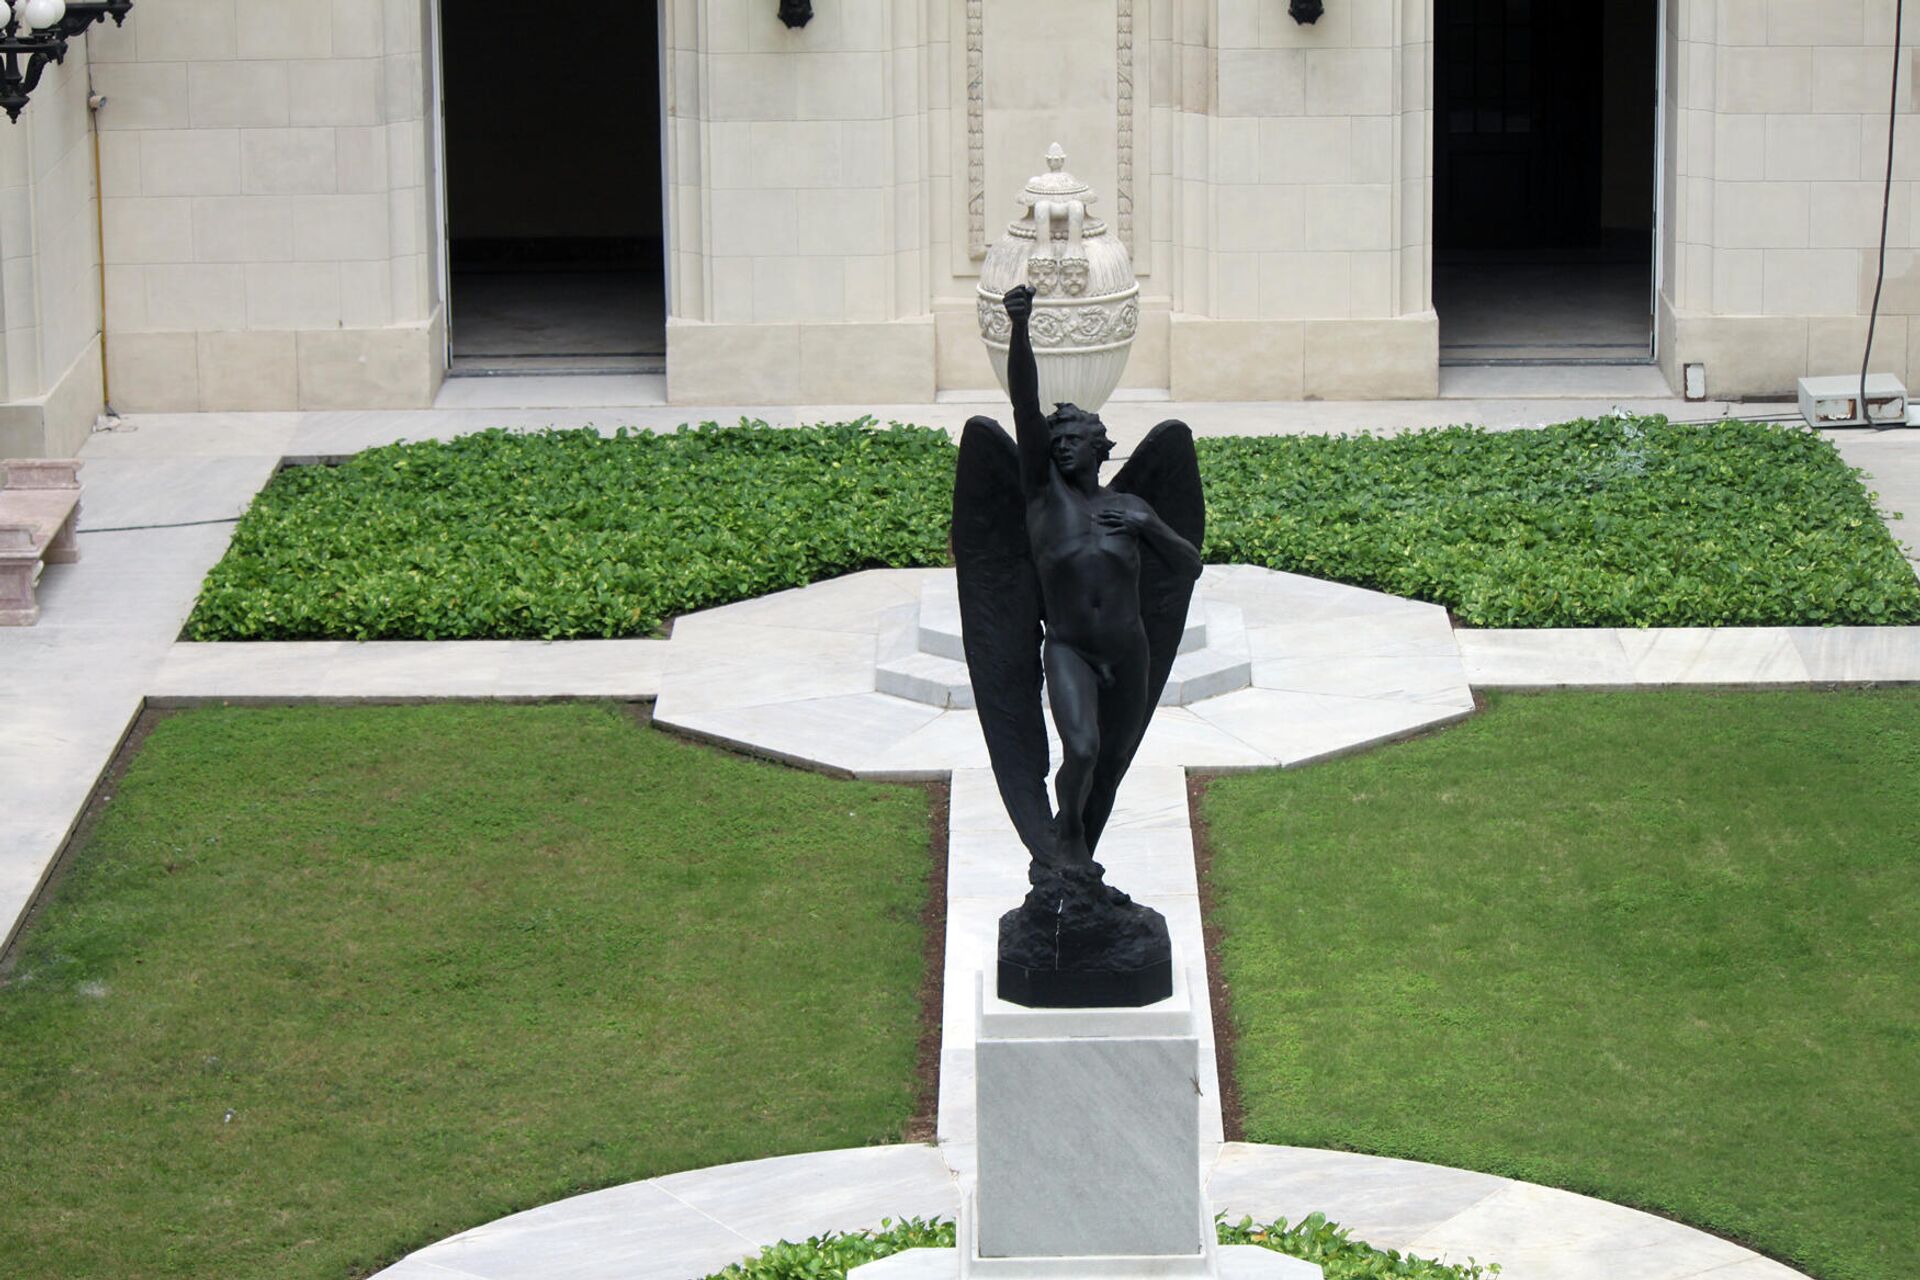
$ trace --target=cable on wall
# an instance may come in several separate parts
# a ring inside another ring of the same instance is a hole
[[[120,526],[76,529],[76,533],[80,535],[188,528],[237,523],[242,517],[236,516],[196,520]]]
[[[1859,414],[1862,421],[1882,430],[1905,422],[1873,424],[1867,397],[1868,372],[1885,278],[1899,100],[1899,88],[1905,0],[1895,0],[1895,15],[1888,129],[1889,133],[1875,286],[1860,374]]]
[[[95,430],[113,429],[120,419],[112,404],[109,354],[108,350],[106,244],[104,221],[104,189],[99,114],[107,99],[94,87],[91,54],[91,40],[86,45],[87,100],[93,164],[97,275],[98,279],[97,299],[99,310],[100,369],[102,383],[102,411]]]

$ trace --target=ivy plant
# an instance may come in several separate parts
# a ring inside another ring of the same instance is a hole
[[[1414,1280],[1490,1280],[1500,1272],[1498,1264],[1450,1264],[1376,1248],[1352,1240],[1347,1232],[1316,1212],[1294,1224],[1283,1218],[1261,1225],[1246,1217],[1236,1224],[1217,1221],[1218,1241],[1224,1245],[1254,1245],[1321,1265],[1327,1280],[1381,1280],[1404,1277]],[[798,1243],[782,1241],[705,1279],[710,1280],[843,1280],[850,1269],[913,1248],[955,1248],[956,1232],[953,1220],[906,1218],[896,1222],[885,1218],[879,1231],[829,1232]]]
[[[935,495],[951,486],[953,450],[944,432],[864,421],[794,431],[749,422],[726,430],[710,424],[662,435],[622,429],[607,437],[590,430],[488,431],[452,440],[400,444],[367,450],[338,465],[285,468],[262,491],[236,530],[231,548],[208,578],[186,629],[191,639],[552,639],[649,635],[680,614],[871,567],[943,564],[947,517]]]
[[[189,639],[551,639],[656,635],[674,616],[862,569],[944,564],[955,449],[944,431],[864,420],[796,429],[706,424],[673,432],[503,431],[371,449],[338,465],[284,468],[256,499],[206,583],[186,628]],[[1620,414],[1532,430],[1437,429],[1392,436],[1290,436],[1199,440],[1209,511],[1206,560],[1260,565],[1440,603],[1471,627],[1538,627],[1898,624],[1920,623],[1920,586],[1859,478],[1826,438],[1796,427],[1731,421],[1698,427]]]
[[[1251,563],[1445,604],[1466,625],[1481,627],[1614,627],[1864,625],[1920,622],[1920,583],[1875,510],[1875,500],[1828,439],[1795,426],[1738,422],[1693,427],[1619,414],[1536,430],[1489,431],[1461,426],[1388,437],[1287,436],[1199,441],[1211,517],[1204,554],[1210,562]]]

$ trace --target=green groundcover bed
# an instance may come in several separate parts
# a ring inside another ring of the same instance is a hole
[[[1482,717],[1416,742],[1300,771],[1214,780],[1204,806],[1213,852],[1210,881],[1238,1044],[1237,1074],[1249,1140],[1365,1151],[1496,1172],[1641,1206],[1731,1236],[1826,1280],[1908,1280],[1920,1219],[1920,689],[1867,692],[1496,695]]]
[[[203,590],[186,630],[196,640],[545,638],[653,635],[676,615],[866,568],[945,564],[954,449],[943,431],[862,422],[798,429],[703,426],[669,434],[489,431],[455,440],[377,447],[336,466],[286,468],[258,496]],[[1857,477],[1826,439],[1796,427],[1730,422],[1701,427],[1619,416],[1498,434],[1462,427],[1387,437],[1271,437],[1199,441],[1210,510],[1207,560],[1264,565],[1446,604],[1468,625],[1487,627],[1872,624],[1920,622],[1920,587]]]
[[[1216,1222],[1218,1241],[1225,1245],[1252,1245],[1318,1264],[1326,1280],[1495,1280],[1500,1264],[1473,1260],[1451,1264],[1373,1247],[1350,1238],[1348,1232],[1316,1212],[1295,1224],[1283,1219],[1261,1224],[1247,1217],[1236,1223]],[[956,1248],[956,1225],[952,1219],[907,1219],[898,1223],[884,1219],[881,1229],[829,1233],[799,1242],[782,1241],[712,1275],[705,1280],[843,1280],[848,1272],[866,1263],[916,1248]]]
[[[12,1280],[161,1277],[343,1280],[453,1232],[577,1192],[690,1167],[899,1138],[912,1110],[929,864],[929,802],[918,789],[832,780],[727,756],[641,727],[621,707],[581,705],[193,710],[160,722],[0,986],[0,1275]]]

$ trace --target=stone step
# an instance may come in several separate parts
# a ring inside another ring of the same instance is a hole
[[[917,616],[911,614],[883,630],[879,636],[875,680],[876,691],[941,708],[972,709],[976,704],[957,631],[957,605],[953,606],[954,631],[940,630],[945,624],[938,615],[942,593],[924,592]],[[1189,637],[1197,635],[1209,642],[1178,654],[1159,704],[1163,706],[1182,706],[1250,686],[1253,670],[1243,620],[1237,607],[1197,599],[1190,613]],[[937,611],[931,629],[926,612],[930,601]],[[950,592],[943,595],[950,604],[954,599]],[[936,640],[929,645],[930,629]]]
[[[1183,649],[1175,660],[1159,706],[1184,706],[1251,686],[1252,680],[1251,654],[1241,611],[1234,606],[1196,599],[1194,613],[1204,609],[1206,644],[1192,651]]]
[[[923,652],[963,662],[965,658],[956,581],[952,576],[942,575],[923,584],[920,599],[918,647]],[[1196,652],[1207,646],[1206,615],[1200,597],[1196,594],[1189,611],[1189,616],[1179,651],[1181,655]]]
[[[973,709],[975,705],[973,692],[965,663],[933,654],[915,652],[882,661],[876,668],[875,685],[877,691],[932,706],[954,709]]]

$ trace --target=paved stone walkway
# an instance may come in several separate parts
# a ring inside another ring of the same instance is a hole
[[[1553,630],[1457,630],[1454,635],[1471,684],[1484,688],[1743,686],[1794,686],[1840,684],[1905,684],[1920,680],[1920,627],[1879,628],[1706,628]]]
[[[502,1219],[428,1247],[379,1274],[374,1280],[673,1280],[708,1275],[778,1239],[799,1240],[831,1230],[878,1228],[884,1218],[955,1216],[959,1201],[958,1178],[933,1146],[897,1146],[817,1153],[690,1171],[581,1196]],[[1504,1280],[1804,1280],[1799,1273],[1711,1235],[1607,1202],[1485,1174],[1347,1153],[1227,1143],[1212,1166],[1208,1188],[1217,1212],[1264,1221],[1323,1212],[1374,1246],[1457,1261],[1499,1261]]]
[[[98,437],[88,446],[82,563],[48,572],[39,627],[0,632],[0,927],[12,931],[143,701],[657,697],[656,716],[677,729],[788,759],[879,777],[952,776],[949,959],[939,1147],[828,1153],[678,1175],[557,1204],[444,1241],[384,1274],[399,1279],[529,1275],[605,1276],[689,1276],[711,1271],[760,1242],[907,1213],[952,1212],[955,1173],[971,1169],[969,975],[986,953],[993,916],[1020,891],[1021,855],[999,808],[971,712],[875,692],[878,637],[918,603],[931,570],[865,574],[680,620],[671,642],[193,645],[174,643],[200,579],[225,548],[230,524],[283,457],[328,457],[402,437],[448,436],[486,426],[605,421],[656,427],[735,413],[596,409],[514,418],[495,409],[413,414],[206,415],[135,420],[136,432]],[[1468,715],[1471,686],[1742,684],[1920,680],[1920,629],[1522,633],[1449,631],[1439,609],[1289,575],[1231,567],[1210,569],[1202,590],[1240,610],[1252,665],[1249,687],[1162,713],[1123,794],[1103,855],[1116,881],[1166,911],[1182,948],[1202,960],[1183,769],[1300,764]],[[1324,1210],[1379,1246],[1502,1260],[1508,1277],[1786,1278],[1794,1273],[1705,1234],[1596,1201],[1480,1175],[1358,1156],[1210,1144],[1217,1205],[1260,1217]],[[1124,448],[1162,417],[1183,416],[1205,431],[1310,430],[1307,407],[1119,404],[1107,413]],[[1842,445],[1872,458],[1920,512],[1920,432]],[[1454,401],[1433,407],[1379,406],[1378,420],[1395,429],[1476,416]],[[879,413],[956,428],[978,405],[937,405]],[[1212,1143],[1221,1133],[1210,1062],[1204,1104]],[[1562,402],[1533,421],[1596,410]],[[826,409],[793,413],[808,422],[854,415]]]

